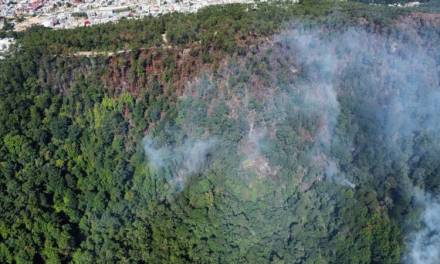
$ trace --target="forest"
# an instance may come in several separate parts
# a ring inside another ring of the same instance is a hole
[[[440,231],[436,224],[440,219],[440,119],[440,16],[433,2],[419,8],[402,9],[356,2],[304,1],[297,4],[282,1],[207,7],[194,14],[174,14],[66,30],[34,27],[25,32],[2,31],[0,35],[17,39],[13,50],[0,64],[0,263],[393,263],[436,264],[440,259]]]

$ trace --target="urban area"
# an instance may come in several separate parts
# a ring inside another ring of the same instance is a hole
[[[235,3],[250,3],[255,1],[249,0],[182,0],[178,1],[174,0],[77,0],[70,1],[55,0],[0,0],[0,20],[8,19],[13,23],[15,31],[22,31],[33,25],[40,25],[56,29],[78,27],[117,21],[122,18],[132,19],[147,16],[155,16],[166,13],[173,12],[194,12],[201,8],[209,5],[213,5]]]

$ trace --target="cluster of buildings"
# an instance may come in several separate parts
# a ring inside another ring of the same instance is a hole
[[[0,17],[7,18],[13,21],[16,30],[21,31],[33,25],[40,25],[53,28],[71,28],[81,26],[85,26],[117,21],[122,18],[138,18],[146,16],[155,16],[166,13],[173,12],[194,12],[203,7],[210,5],[237,3],[251,3],[255,0],[75,0],[71,1],[65,0],[0,0]]]

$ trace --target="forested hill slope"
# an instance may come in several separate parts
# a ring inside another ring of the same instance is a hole
[[[60,31],[37,28],[21,33],[1,32],[17,39],[15,50],[0,63],[0,262],[5,263],[318,263],[434,263],[439,259],[437,197],[440,191],[439,164],[440,138],[438,134],[440,39],[440,14],[419,9],[399,9],[348,2],[304,2],[296,5],[283,2],[209,7],[195,14],[172,14],[155,18]]]

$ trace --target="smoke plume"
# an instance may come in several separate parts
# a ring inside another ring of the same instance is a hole
[[[380,186],[391,173],[400,172],[396,185],[410,193],[414,185],[419,185],[411,175],[417,168],[414,157],[428,154],[426,148],[420,148],[421,136],[439,142],[440,116],[439,66],[436,59],[440,58],[440,52],[426,46],[421,36],[402,32],[374,33],[363,28],[351,27],[338,31],[331,31],[325,28],[308,28],[298,24],[294,24],[283,32],[273,37],[269,43],[253,49],[250,55],[228,59],[214,72],[208,72],[189,83],[177,103],[178,117],[176,123],[179,129],[172,137],[185,139],[174,140],[172,145],[160,145],[156,139],[149,136],[144,140],[144,148],[150,163],[160,174],[167,175],[162,171],[171,171],[167,181],[181,189],[192,175],[204,173],[208,167],[221,173],[220,188],[238,197],[254,201],[277,192],[286,201],[295,189],[303,193],[312,192],[315,185],[326,180],[339,188],[352,188],[373,182]],[[421,216],[422,228],[418,231],[408,235],[407,263],[439,263],[440,235],[436,223],[440,221],[440,203],[426,191],[418,205],[426,209]],[[373,169],[360,173],[367,166]],[[365,160],[379,163],[369,165]]]
[[[428,194],[419,191],[417,197],[417,202],[424,208],[421,217],[420,229],[412,234],[411,235],[411,240],[408,254],[406,257],[406,262],[414,264],[431,264],[440,263],[440,225],[439,227],[440,219],[440,201]]]
[[[207,167],[207,156],[211,150],[212,150],[216,143],[215,139],[200,140],[202,139],[185,139],[183,143],[176,146],[158,146],[158,143],[151,138],[148,137],[144,139],[144,150],[149,160],[149,164],[157,170],[164,169],[168,169],[171,173],[171,178],[168,179],[169,183],[174,189],[181,190],[183,189],[188,177],[201,172]]]

